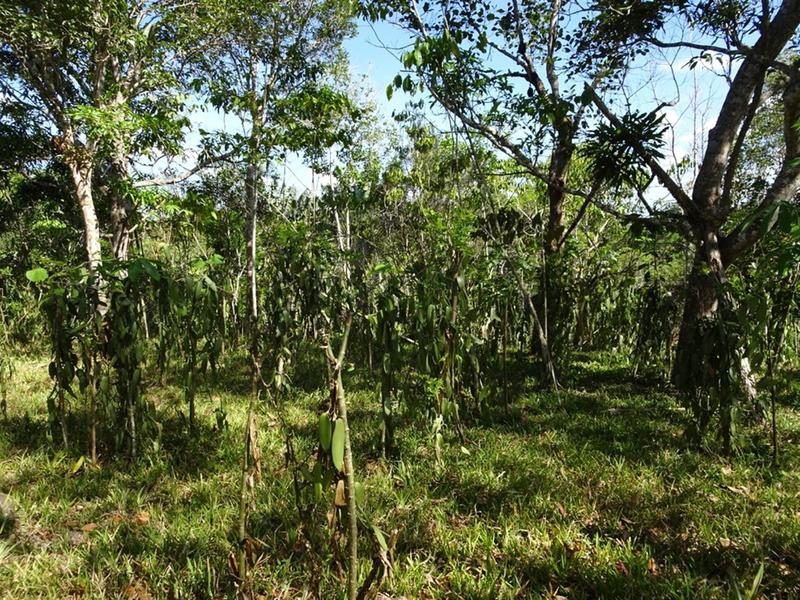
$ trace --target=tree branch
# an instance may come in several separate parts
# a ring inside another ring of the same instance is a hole
[[[232,156],[235,152],[231,151],[224,154],[205,161],[198,162],[195,166],[179,176],[162,178],[156,178],[136,181],[132,182],[132,188],[138,188],[162,186],[170,185],[182,182],[190,178],[199,172],[226,160]]]
[[[696,205],[711,209],[711,217],[718,219],[715,208],[720,196],[723,176],[728,163],[733,143],[750,107],[750,101],[759,81],[763,80],[767,67],[758,57],[763,57],[771,61],[775,59],[792,37],[800,24],[800,0],[784,0],[769,26],[766,34],[762,35],[754,45],[752,54],[746,56],[736,74],[720,109],[717,122],[709,134],[706,152],[698,172],[692,196]]]
[[[797,193],[800,188],[800,132],[797,128],[797,124],[800,120],[800,74],[790,81],[784,94],[784,126],[785,152],[780,171],[760,203],[753,218],[738,227],[728,235],[723,238],[720,244],[724,259],[728,263],[751,247],[772,229],[777,219],[780,204],[791,200]]]
[[[660,183],[665,187],[688,216],[694,217],[698,213],[692,200],[682,188],[667,172],[650,153],[648,153],[640,141],[629,136],[626,140],[642,160],[646,163]],[[622,122],[607,106],[592,87],[587,84],[585,88],[595,105],[604,117],[617,128],[624,132],[624,128]]]

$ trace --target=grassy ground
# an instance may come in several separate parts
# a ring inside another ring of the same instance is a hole
[[[784,451],[780,469],[770,468],[764,431],[740,431],[741,452],[729,462],[713,453],[687,450],[681,437],[684,415],[672,398],[654,387],[631,381],[622,366],[585,357],[576,364],[560,400],[521,386],[510,411],[489,411],[466,427],[463,441],[447,433],[440,463],[435,460],[432,431],[424,419],[403,414],[397,427],[402,459],[389,465],[377,459],[375,445],[379,429],[379,406],[371,385],[358,373],[346,374],[358,475],[365,487],[364,515],[388,535],[396,531],[393,574],[379,588],[390,598],[746,598],[763,565],[763,578],[754,597],[800,598],[800,474],[797,470],[800,414],[786,405],[778,413]],[[235,547],[241,437],[246,401],[246,376],[233,367],[199,399],[202,427],[193,440],[184,431],[181,390],[168,384],[147,389],[163,415],[162,440],[134,466],[101,457],[100,464],[72,470],[81,452],[53,452],[47,440],[46,397],[49,390],[45,359],[17,359],[7,422],[0,425],[0,488],[15,504],[20,522],[13,535],[0,536],[0,595],[4,598],[186,598],[231,597],[237,593],[227,562]],[[342,582],[326,514],[333,500],[333,489],[326,490],[326,499],[302,518],[296,509],[293,480],[284,460],[285,430],[274,409],[264,408],[260,418],[264,465],[262,482],[256,486],[250,532],[256,539],[255,594],[266,598],[339,597]],[[302,459],[312,454],[316,437],[316,412],[326,399],[324,390],[298,392],[286,402],[286,422],[293,432],[295,454]],[[362,537],[362,580],[369,569],[375,544],[366,532]],[[216,408],[227,411],[226,427],[217,427]]]

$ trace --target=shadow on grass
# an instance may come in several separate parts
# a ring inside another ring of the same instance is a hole
[[[680,432],[685,417],[668,398],[661,395],[656,399],[635,398],[623,404],[604,393],[597,393],[562,390],[558,399],[551,393],[538,395],[531,401],[524,400],[507,410],[498,406],[485,411],[482,419],[470,424],[474,428],[531,437],[554,431],[562,439],[564,448],[584,448],[594,452],[640,464],[653,464],[659,460],[658,454],[664,451],[683,451],[689,447]]]
[[[432,482],[429,488],[432,497],[442,499],[450,500],[458,513],[465,516],[474,515],[480,518],[495,518],[505,513],[518,511],[520,506],[526,504],[533,490],[551,490],[557,488],[557,473],[546,473],[541,470],[534,471],[521,468],[510,459],[494,460],[491,466],[493,472],[505,474],[496,484],[488,485],[485,479],[471,475],[460,476],[453,472],[446,473]]]
[[[46,422],[40,418],[31,418],[30,414],[26,413],[21,415],[12,415],[5,419],[0,419],[0,440],[10,451],[29,452],[50,446],[48,428]]]
[[[158,423],[161,429],[160,440],[156,433],[156,428],[152,421],[148,421],[149,426],[139,437],[140,456],[137,464],[132,466],[127,458],[125,448],[119,448],[114,435],[116,428],[110,425],[100,425],[97,430],[97,452],[102,468],[85,471],[80,474],[81,482],[89,487],[86,492],[75,490],[76,497],[94,496],[104,493],[104,488],[98,489],[91,483],[92,479],[106,480],[119,471],[134,473],[146,468],[148,457],[151,464],[167,463],[173,474],[180,478],[190,478],[212,473],[231,466],[229,461],[220,459],[220,451],[235,444],[228,433],[219,431],[208,422],[198,422],[195,432],[189,433],[186,419],[180,414],[170,412],[169,414],[161,414]],[[61,453],[66,454],[65,471],[74,462],[89,455],[89,416],[83,410],[70,413],[67,420],[68,448],[53,444],[50,427],[46,418],[33,418],[27,414],[10,416],[7,420],[0,420],[0,442],[8,454],[24,454],[43,452],[51,456]],[[62,478],[64,474],[57,472],[54,477]],[[158,440],[158,451],[153,445]]]
[[[511,563],[528,589],[543,590],[558,588],[569,591],[569,598],[591,599],[598,598],[633,598],[663,597],[693,599],[697,598],[746,597],[753,584],[759,564],[758,559],[738,547],[691,549],[684,546],[681,551],[665,555],[657,549],[640,547],[638,553],[612,565],[594,566],[587,563],[586,556],[568,545],[556,545],[549,560],[528,559]],[[800,584],[786,580],[777,565],[768,561],[765,565],[765,576],[757,597],[793,598],[800,589]],[[784,580],[779,590],[774,583]]]

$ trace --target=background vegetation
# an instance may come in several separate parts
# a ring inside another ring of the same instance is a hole
[[[0,593],[3,597],[250,598],[792,598],[800,594],[798,316],[800,145],[800,2],[555,2],[290,0],[282,2],[40,0],[0,3],[0,233]],[[721,82],[711,126],[700,128],[692,153],[676,154],[669,91],[639,74],[664,51]],[[406,40],[384,93],[406,95],[408,105],[389,122],[349,67],[342,42],[367,23],[400,27]],[[298,193],[281,173],[302,161],[319,184]]]

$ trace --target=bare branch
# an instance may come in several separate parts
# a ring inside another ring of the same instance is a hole
[[[199,162],[193,167],[182,174],[174,177],[157,178],[134,181],[131,185],[135,188],[139,188],[161,186],[171,185],[185,181],[204,169],[209,168],[230,158],[234,154],[233,150],[222,155],[214,157],[204,161]]]

